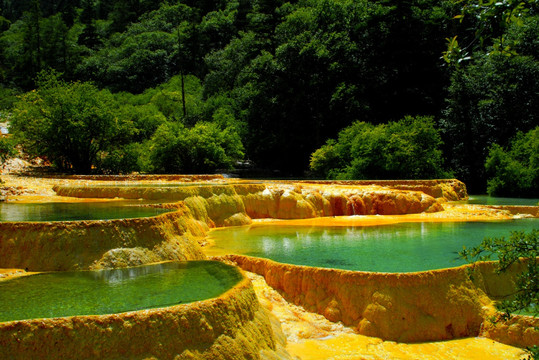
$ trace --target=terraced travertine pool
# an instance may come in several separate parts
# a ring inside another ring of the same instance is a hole
[[[539,203],[539,199],[535,198],[519,198],[497,197],[492,197],[485,195],[470,195],[466,203],[470,204],[487,205],[510,205],[533,206],[537,206]]]
[[[36,222],[55,221],[105,220],[138,218],[158,215],[172,210],[156,207],[140,206],[140,203],[123,201],[113,202],[61,202],[57,203],[53,202],[43,203],[24,203],[10,202],[0,203],[0,221],[9,221],[13,222],[26,221]]]
[[[508,221],[494,221],[479,223],[422,222],[371,226],[342,227],[270,226],[258,221],[250,227],[230,228],[213,231],[212,236],[222,231],[227,235],[225,240],[230,242],[234,232],[248,232],[245,237],[238,236],[237,252],[244,253],[252,246],[254,256],[273,257],[275,253],[284,258],[273,258],[281,262],[297,263],[301,261],[313,261],[305,264],[322,267],[391,272],[405,272],[459,265],[456,253],[463,247],[476,245],[486,236],[508,235],[510,230],[523,230],[537,227],[536,219],[523,219]],[[34,344],[36,333],[32,331],[40,327],[43,318],[91,314],[95,315],[128,312],[134,310],[166,307],[172,305],[211,298],[225,292],[241,278],[239,271],[221,273],[217,264],[217,271],[201,268],[191,274],[182,270],[171,277],[161,274],[163,263],[139,268],[86,272],[47,273],[8,280],[0,283],[11,287],[0,287],[0,295],[12,294],[17,296],[0,298],[0,304],[16,304],[10,310],[27,308],[28,314],[4,317],[0,312],[0,320],[7,329],[13,325],[9,320],[30,319],[35,328],[28,328],[29,342]],[[462,318],[460,297],[441,297],[441,312],[444,316],[448,311],[446,304],[457,300],[455,320]],[[27,217],[15,221],[39,221],[84,220],[56,216],[31,220]],[[149,312],[142,311],[109,318],[122,323],[123,317],[144,316]],[[163,331],[156,331],[173,339],[171,344],[178,344],[177,334],[168,334],[171,325],[166,324]],[[111,234],[116,231],[116,222],[99,222],[91,227],[109,226]],[[62,348],[45,331],[43,338],[50,343],[51,348]],[[391,324],[396,314],[390,314],[375,324]],[[369,309],[379,305],[379,300],[367,295]],[[116,200],[99,204],[107,212],[116,204]],[[145,340],[161,348],[162,338],[156,337]],[[116,218],[128,218],[124,204],[119,204],[120,215]],[[154,322],[142,324],[148,332],[156,327]],[[447,325],[444,317],[440,316],[438,322],[442,330]],[[70,325],[75,319],[46,320],[51,323],[58,320]],[[97,344],[101,345],[101,340],[112,337],[96,334]],[[400,297],[395,297],[392,302],[401,304],[407,293]],[[186,344],[195,341],[192,334],[187,334]],[[100,215],[89,219],[112,219],[113,217]],[[218,245],[231,252],[232,245],[222,245],[218,241]],[[111,338],[130,339],[135,337],[119,335]],[[217,289],[214,295],[202,292],[209,289]],[[123,350],[126,344],[108,347]],[[102,317],[91,316],[92,321],[100,322]],[[421,326],[421,321],[409,325],[414,328]],[[171,309],[161,309],[152,311],[177,311],[175,307]],[[430,296],[429,292],[420,294],[421,299]],[[223,315],[234,314],[234,311],[224,310]],[[43,253],[40,247],[36,247],[39,257]],[[281,238],[273,239],[273,233],[280,234]],[[171,289],[179,290],[179,293],[167,293]],[[48,309],[44,312],[33,312],[41,308]],[[65,336],[65,343],[70,343],[72,339]],[[432,259],[433,266],[423,264]],[[133,217],[150,216],[137,213]],[[27,224],[24,226],[45,226],[34,224]],[[343,292],[349,289],[348,285],[342,288]],[[88,206],[96,208],[95,202]],[[67,210],[69,216],[75,211]],[[57,329],[56,324],[49,329]],[[466,243],[468,234],[471,240]],[[329,310],[337,309],[338,304]],[[314,285],[320,287],[321,281]],[[413,290],[408,293],[415,296]],[[72,303],[65,303],[69,298]],[[92,348],[102,349],[97,345]],[[378,274],[383,277],[389,274]]]
[[[387,225],[355,227],[315,227],[300,226],[272,225],[257,224],[249,226],[234,227],[212,230],[208,238],[215,243],[213,250],[265,258],[283,263],[349,270],[379,272],[412,272],[454,267],[466,263],[457,256],[464,246],[469,247],[477,246],[486,237],[509,236],[511,231],[523,230],[527,232],[534,228],[539,228],[539,218],[502,221],[474,222],[429,222],[403,223]]]
[[[146,309],[165,307],[217,297],[238,283],[242,278],[240,271],[234,267],[216,261],[190,261],[188,262],[170,262],[145,266],[119,269],[92,271],[54,272],[31,275],[0,282],[0,305],[0,322],[30,319],[64,317],[82,315],[94,315],[111,314]]]

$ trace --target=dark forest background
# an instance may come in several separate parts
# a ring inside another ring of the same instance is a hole
[[[9,121],[11,137],[0,140],[0,153],[6,154],[18,143],[28,155],[45,157],[60,170],[82,173],[188,173],[258,168],[263,175],[351,179],[456,177],[466,183],[470,191],[517,196],[539,196],[539,135],[537,116],[539,108],[539,2],[506,0],[305,0],[301,1],[239,0],[203,1],[145,0],[0,0],[0,122]]]

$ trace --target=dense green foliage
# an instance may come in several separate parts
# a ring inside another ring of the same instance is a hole
[[[337,141],[330,140],[322,147],[312,154],[310,166],[312,170],[321,176],[332,179],[408,179],[441,178],[446,175],[442,168],[441,140],[438,132],[434,127],[434,123],[431,118],[419,117],[413,118],[407,117],[400,121],[376,126],[363,122],[357,122],[341,131]]]
[[[210,172],[220,169],[228,170],[234,165],[234,160],[243,157],[242,144],[238,134],[229,128],[223,129],[219,128],[215,123],[198,122],[191,130],[177,124],[165,124],[158,128],[153,137],[150,151],[151,167],[150,171],[162,173],[185,173]]]
[[[539,315],[539,282],[539,263],[537,259],[539,255],[539,230],[535,229],[528,233],[518,231],[512,232],[508,240],[503,237],[497,238],[485,238],[480,245],[471,249],[464,249],[458,254],[468,262],[498,260],[497,272],[501,273],[505,271],[512,265],[516,263],[524,262],[525,270],[516,278],[516,294],[511,298],[498,303],[498,309],[504,312],[504,318],[510,318],[512,313],[517,313],[524,310],[537,316]],[[535,346],[529,350],[533,359],[539,359],[539,347]]]
[[[488,194],[495,196],[539,197],[539,126],[525,134],[519,133],[511,142],[511,146],[506,150],[495,143],[491,148],[485,165],[487,173],[491,176],[488,182]]]
[[[229,169],[235,160],[242,157],[243,146],[235,129],[230,123],[225,127],[216,122],[212,123],[199,122],[189,130],[177,121],[169,122],[163,114],[171,110],[163,99],[151,101],[157,97],[172,97],[175,81],[165,84],[160,91],[153,91],[137,96],[124,93],[113,95],[107,90],[100,90],[92,84],[83,82],[68,82],[58,79],[58,73],[41,73],[37,90],[24,94],[14,106],[11,122],[11,129],[28,154],[45,156],[60,169],[79,173],[102,172],[122,173],[134,171],[157,172],[206,172],[218,169]]]
[[[66,83],[53,76],[43,78],[38,90],[27,93],[16,103],[11,121],[11,129],[20,139],[26,152],[33,155],[43,155],[60,168],[65,170],[70,169],[76,172],[89,173],[96,162],[101,153],[108,150],[112,144],[121,142],[123,137],[130,136],[134,128],[130,121],[119,121],[116,113],[118,106],[111,93],[105,90],[100,90],[88,83]]]
[[[452,69],[451,80],[447,97],[447,105],[440,123],[445,144],[444,153],[456,176],[467,184],[469,190],[477,192],[485,189],[487,179],[484,164],[490,148],[494,142],[504,147],[509,145],[510,139],[518,133],[528,131],[537,125],[539,110],[539,1],[533,0],[525,1],[481,2],[466,0],[462,2],[462,14],[458,16],[465,26],[459,35],[461,45],[457,42],[457,38],[450,39],[448,52],[452,55],[444,54]]]
[[[114,116],[120,123],[107,145],[82,156],[89,165],[75,165],[65,159],[55,159],[56,165],[90,171],[207,171],[229,165],[242,153],[260,167],[280,171],[280,175],[303,175],[308,168],[310,155],[345,128],[359,121],[371,125],[389,124],[407,116],[435,118],[427,123],[442,131],[443,153],[435,158],[437,171],[421,169],[404,174],[391,165],[383,176],[442,176],[442,165],[467,183],[473,192],[486,189],[484,162],[493,143],[508,147],[508,140],[520,131],[527,132],[537,123],[539,25],[538,0],[487,2],[472,0],[253,0],[194,1],[190,0],[0,0],[0,110],[17,113],[22,104],[14,105],[13,95],[37,89],[38,96],[45,96],[36,79],[42,70],[55,69],[69,86],[90,87],[100,96],[109,98]],[[197,159],[176,160],[176,166],[153,162],[164,158],[157,149],[155,132],[188,144],[198,123],[200,128],[225,130],[235,139],[224,160],[211,159],[209,168]],[[51,156],[31,144],[24,144],[36,154]],[[20,125],[12,130],[27,132],[34,127]],[[353,171],[346,176],[372,176],[362,170],[361,174]],[[21,98],[30,101],[35,94],[29,93]],[[37,135],[19,134],[20,140]],[[421,152],[409,151],[412,156],[424,156]]]
[[[455,70],[449,92],[449,105],[442,123],[444,139],[448,145],[445,152],[458,178],[465,182],[472,188],[483,188],[485,182],[484,163],[491,145],[495,143],[506,147],[510,139],[519,131],[528,131],[538,124],[539,104],[539,61],[530,56],[514,56],[493,55],[478,59],[464,69]],[[539,39],[539,30],[536,37]]]

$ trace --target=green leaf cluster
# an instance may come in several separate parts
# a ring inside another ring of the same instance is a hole
[[[510,236],[507,240],[505,237],[493,238],[485,238],[479,246],[469,249],[465,248],[458,254],[464,259],[469,262],[498,260],[497,269],[497,273],[503,273],[514,264],[519,263],[524,263],[524,268],[523,272],[519,274],[516,280],[516,291],[514,295],[509,298],[502,301],[497,304],[498,309],[504,313],[504,318],[509,318],[514,314],[524,311],[535,316],[539,315],[539,265],[538,257],[539,255],[539,229],[534,229],[529,233],[518,231],[511,232]],[[529,350],[532,358],[537,359],[539,354],[537,345]]]
[[[196,100],[201,91],[200,85],[196,78],[188,78],[186,82],[188,108],[194,120],[192,126],[188,124],[189,118],[179,117],[178,102],[170,101],[170,97],[178,97],[178,79],[174,78],[160,88],[136,96],[128,93],[113,94],[106,90],[99,90],[96,86],[86,82],[67,82],[60,79],[60,73],[41,73],[38,90],[23,94],[13,108],[11,127],[16,139],[28,154],[46,157],[61,170],[79,173],[126,173],[134,171],[155,172],[209,172],[218,169],[230,169],[236,160],[243,157],[243,144],[236,128],[236,120],[232,114],[227,113],[227,106],[217,103],[206,109],[201,102]],[[197,121],[196,117],[206,114],[215,118],[214,122]]]

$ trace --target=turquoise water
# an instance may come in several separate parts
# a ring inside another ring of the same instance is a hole
[[[181,182],[173,183],[175,182],[152,183],[139,183],[117,184],[88,185],[84,185],[83,187],[88,188],[150,188],[172,188],[195,187],[206,187],[223,186],[245,184],[245,185],[252,184],[260,184],[264,182],[260,181],[251,181],[247,182],[244,181],[240,182]]]
[[[113,202],[91,202],[69,203],[25,203],[7,202],[5,203],[0,203],[0,221],[64,221],[87,220],[101,220],[124,219],[154,216],[172,210],[152,207],[136,206],[131,203]]]
[[[169,306],[212,298],[222,294],[241,280],[241,273],[234,267],[216,261],[192,261],[190,262],[174,262],[131,268],[95,271],[65,272],[39,274],[0,282],[0,322],[26,319],[64,317],[68,316],[108,314]]]
[[[485,195],[470,195],[467,203],[471,204],[490,205],[510,205],[533,206],[537,206],[539,203],[539,199],[535,198],[514,198],[496,197],[492,197]]]
[[[471,247],[476,246],[486,237],[510,236],[510,231],[539,229],[539,219],[521,219],[494,222],[415,223],[406,223],[390,225],[361,227],[303,227],[259,225],[226,228],[211,231],[209,237],[215,240],[216,247],[230,252],[271,259],[283,263],[350,270],[385,272],[411,272],[453,267],[466,263],[457,256],[464,246]]]

